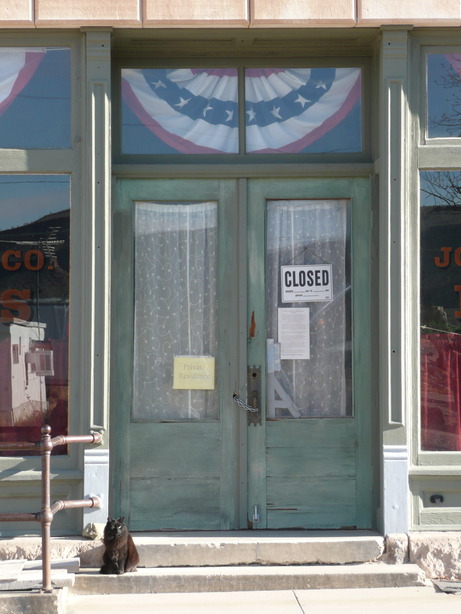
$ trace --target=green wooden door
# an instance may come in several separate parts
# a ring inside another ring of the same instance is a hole
[[[248,363],[262,368],[261,425],[250,426],[248,432],[249,483],[248,488],[248,512],[256,528],[371,528],[370,290],[370,195],[368,179],[268,179],[250,181],[248,192],[248,320],[254,324],[248,347]]]
[[[371,525],[369,359],[369,187],[365,179],[341,180],[174,180],[122,180],[116,183],[113,231],[112,349],[113,367],[111,438],[112,448],[113,512],[126,517],[132,530],[162,530],[367,527]],[[235,403],[235,395],[259,409],[255,413]]]

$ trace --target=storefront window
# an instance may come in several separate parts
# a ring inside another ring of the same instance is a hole
[[[361,71],[357,68],[292,68],[288,69],[247,69],[245,73],[246,111],[246,152],[251,153],[342,153],[359,152],[362,148],[361,117]]]
[[[427,132],[429,138],[461,137],[461,54],[428,54],[427,59],[427,101],[428,109]]]
[[[0,148],[30,149],[37,148],[70,148],[70,49],[54,48],[21,48],[0,48]]]
[[[54,435],[68,433],[68,390],[69,382],[68,359],[69,331],[69,268],[70,178],[63,175],[2,175],[0,179],[0,357],[0,442],[39,441],[41,425],[50,424]],[[65,446],[56,447],[53,453],[66,454]],[[14,457],[25,453],[0,453]]]
[[[290,153],[350,153],[362,151],[361,68],[247,68],[242,74],[235,68],[209,69],[147,69],[125,68],[121,70],[122,82],[122,154],[162,154],[181,153],[185,154]],[[239,107],[240,74],[244,75],[245,109]],[[239,138],[244,130],[245,138]]]
[[[143,154],[183,153],[190,154],[217,153],[238,153],[238,148],[237,69],[122,69],[122,152],[130,154]]]
[[[421,437],[423,450],[447,451],[461,451],[461,241],[461,172],[438,171],[421,173],[420,224],[421,278]]]

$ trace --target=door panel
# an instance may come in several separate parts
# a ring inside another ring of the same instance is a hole
[[[369,344],[369,196],[367,180],[282,180],[270,179],[250,181],[248,204],[249,252],[248,319],[256,322],[255,333],[249,344],[249,365],[260,366],[265,376],[261,426],[256,425],[248,431],[249,476],[248,503],[249,518],[258,509],[254,528],[312,528],[371,527],[371,518]],[[311,299],[308,277],[319,271],[319,295]],[[294,301],[283,296],[296,277],[299,288]],[[254,265],[262,253],[266,253],[265,277]],[[330,288],[322,288],[322,269],[332,275]],[[286,210],[279,220],[271,220],[271,206]],[[288,312],[291,321],[283,331],[279,325]],[[299,341],[307,337],[307,353]],[[287,269],[293,275],[287,280],[282,275]]]
[[[160,181],[124,181],[117,184],[114,227],[115,260],[114,271],[113,338],[115,342],[113,396],[117,420],[114,449],[122,451],[114,466],[115,508],[118,514],[126,516],[132,530],[177,529],[230,529],[237,527],[238,505],[237,487],[238,461],[236,456],[239,415],[231,401],[237,378],[235,334],[238,327],[235,291],[237,264],[235,249],[237,219],[233,213],[236,200],[235,181]],[[218,352],[217,347],[229,348],[226,353]]]
[[[352,420],[298,420],[267,423],[267,528],[336,528],[357,526],[356,511],[356,438],[355,427]]]
[[[114,222],[113,301],[113,386],[112,449],[117,451],[112,466],[115,514],[126,516],[133,530],[179,529],[186,530],[371,527],[371,496],[369,230],[369,185],[367,179],[267,179],[263,180],[124,180],[117,183]],[[250,412],[232,402],[236,393],[260,411]],[[178,386],[179,374],[185,371],[187,384]],[[206,370],[211,358],[215,368],[214,378]],[[317,293],[313,296],[308,281],[314,279]]]

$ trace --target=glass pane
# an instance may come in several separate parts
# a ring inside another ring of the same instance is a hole
[[[70,50],[54,48],[0,48],[0,148],[70,148]]]
[[[128,154],[154,154],[177,153],[195,154],[218,153],[238,153],[237,69],[184,69],[122,69],[122,152]]]
[[[269,201],[267,213],[267,251],[266,255],[267,289],[268,412],[268,418],[343,417],[352,415],[351,392],[350,252],[349,202],[345,200],[313,201]]]
[[[68,393],[69,383],[68,360],[69,328],[69,263],[70,181],[68,176],[0,176],[0,249],[1,255],[0,278],[0,370],[2,383],[0,387],[0,441],[7,442],[38,441],[41,436],[40,428],[44,424],[50,424],[54,435],[67,433],[68,421]],[[66,448],[60,445],[52,451],[57,454],[66,454]],[[2,455],[24,455],[16,453]]]
[[[249,69],[245,70],[246,152],[251,153],[343,153],[358,152],[362,151],[361,84],[361,70],[357,68],[293,68],[291,69]]]
[[[456,137],[461,137],[461,54],[429,54],[427,58],[427,91],[428,125],[427,129],[429,138]]]
[[[213,366],[216,352],[217,266],[217,202],[189,203],[136,203],[135,220],[135,328],[133,417],[134,421],[214,419],[218,418],[214,375],[206,373],[205,364]],[[197,374],[183,387],[176,383],[179,360],[188,373]],[[199,379],[204,375],[204,383]]]
[[[461,235],[461,172],[421,172],[420,226],[421,230],[420,244],[421,256],[421,339],[421,437],[423,450],[442,450],[461,451]]]

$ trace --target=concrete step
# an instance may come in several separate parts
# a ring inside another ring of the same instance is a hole
[[[63,614],[67,611],[68,593],[68,588],[54,589],[52,593],[44,593],[37,590],[2,592],[0,594],[1,612],[8,614]]]
[[[383,563],[364,563],[352,565],[237,566],[212,567],[140,568],[135,572],[122,575],[101,575],[95,569],[82,570],[76,575],[74,585],[71,590],[72,594],[108,594],[214,592],[284,590],[354,588],[370,588],[424,586],[428,583],[424,573],[417,565],[387,565]]]
[[[243,565],[259,564],[264,565],[337,564],[358,563],[372,561],[380,557],[384,551],[384,538],[377,533],[369,531],[263,531],[174,532],[132,533],[139,552],[142,567],[169,567]],[[82,567],[100,567],[104,548],[101,541],[72,537],[51,539],[51,559],[68,559],[78,556]],[[41,557],[41,539],[37,537],[0,539],[0,560],[23,559],[35,559]]]
[[[376,560],[384,553],[384,537],[372,532],[346,531],[236,531],[230,532],[153,533],[134,534],[134,540],[138,549],[142,567],[179,567],[243,565],[295,565],[363,563]],[[82,559],[82,566],[93,566],[93,564],[86,565]]]

